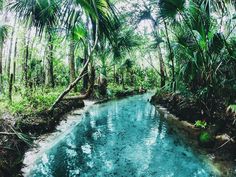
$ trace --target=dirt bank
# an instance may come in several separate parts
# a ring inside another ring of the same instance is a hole
[[[1,120],[1,126],[0,128],[2,132],[0,142],[0,177],[12,177],[21,176],[20,171],[22,167],[22,161],[24,154],[30,147],[30,145],[33,141],[32,137],[36,137],[42,134],[53,131],[65,114],[75,109],[84,107],[84,103],[82,100],[70,99],[66,99],[61,102],[53,111],[44,111],[29,115],[16,115],[14,116],[8,113],[2,115]]]
[[[235,133],[235,125],[232,124],[232,120],[226,112],[226,107],[224,111],[223,107],[219,107],[215,111],[215,116],[207,117],[199,106],[192,100],[183,98],[178,95],[164,94],[166,95],[156,95],[151,98],[151,103],[155,105],[165,119],[174,127],[176,127],[177,131],[185,137],[187,143],[188,143],[195,149],[200,153],[206,154],[210,156],[212,161],[217,165],[223,174],[223,176],[227,176],[232,177],[236,175],[236,143],[234,138],[236,134]],[[205,119],[208,124],[206,128],[196,128],[194,125],[195,121]],[[206,134],[210,136],[208,141],[204,142],[200,141],[201,134]]]

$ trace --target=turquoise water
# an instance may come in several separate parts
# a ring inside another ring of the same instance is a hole
[[[155,109],[147,100],[151,98],[150,94],[146,94],[127,98],[98,105],[93,105],[87,112],[83,114],[81,122],[77,125],[61,140],[43,154],[35,163],[27,176],[34,177],[75,177],[79,176],[84,177],[163,177],[205,177],[216,176],[212,171],[210,165],[205,163],[187,146],[181,140],[168,126],[166,122],[161,119]],[[77,119],[81,119],[80,115]]]

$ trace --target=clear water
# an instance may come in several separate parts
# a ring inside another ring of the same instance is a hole
[[[168,177],[205,177],[216,176],[212,170],[209,164],[205,163],[188,146],[184,144],[178,136],[171,131],[166,122],[161,119],[153,106],[147,101],[150,97],[150,93],[145,95],[136,96],[120,100],[92,106],[91,109],[82,115],[82,120],[62,139],[44,153],[35,163],[27,176],[34,177],[75,177],[79,176],[84,177]]]

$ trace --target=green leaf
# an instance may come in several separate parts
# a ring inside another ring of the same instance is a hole
[[[185,0],[159,0],[160,16],[163,18],[169,18],[174,19],[178,13],[179,12],[183,11],[185,6]]]

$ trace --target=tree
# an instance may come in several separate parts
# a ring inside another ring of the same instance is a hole
[[[142,1],[141,4],[143,5],[138,5],[137,2],[132,5],[134,10],[130,11],[132,12],[127,13],[132,16],[132,18],[134,25],[139,25],[142,21],[147,20],[151,21],[152,29],[152,38],[153,40],[152,49],[154,46],[158,54],[158,56],[160,72],[157,73],[161,76],[161,81],[160,86],[161,88],[165,86],[166,78],[167,77],[165,71],[166,71],[165,64],[163,56],[163,52],[161,48],[161,43],[164,42],[161,38],[160,33],[160,24],[159,20],[156,15],[158,11],[158,7],[159,9],[157,2],[154,0],[150,0],[146,1]]]
[[[0,94],[3,90],[3,66],[2,64],[3,60],[3,45],[5,40],[7,36],[7,27],[3,25],[0,24]]]
[[[228,13],[231,11],[227,10],[227,1],[211,1],[205,0],[197,1],[193,0],[188,2],[188,5],[185,0],[179,0],[175,1],[169,0],[159,0],[160,16],[163,20],[167,20],[172,23],[171,29],[172,33],[171,39],[169,35],[169,44],[172,43],[171,49],[173,50],[177,70],[176,71],[180,77],[175,81],[179,83],[183,82],[187,87],[190,92],[198,96],[199,101],[206,112],[210,114],[214,106],[212,104],[209,100],[211,100],[215,97],[221,97],[225,90],[230,88],[233,89],[233,81],[235,81],[235,73],[229,73],[227,69],[229,62],[231,66],[235,66],[235,55],[231,50],[232,44],[228,39],[230,38],[231,34],[235,27],[232,23],[233,23],[232,19],[229,19],[231,25],[228,26],[229,30],[222,30],[220,25],[216,25],[214,16],[211,13],[215,13],[216,9],[221,12]],[[232,84],[231,86],[228,85],[228,82]],[[228,100],[228,96],[225,95]]]

